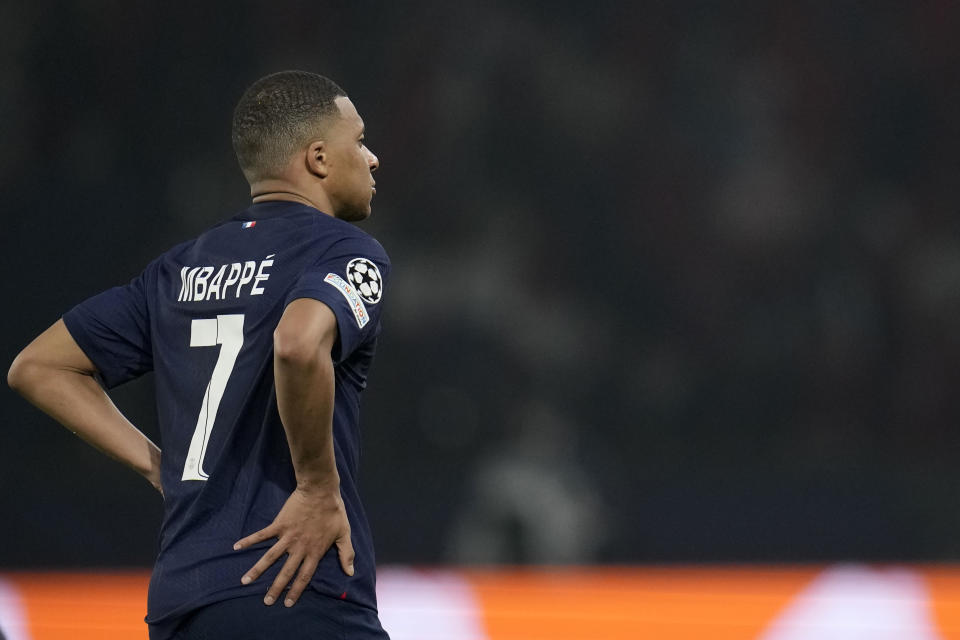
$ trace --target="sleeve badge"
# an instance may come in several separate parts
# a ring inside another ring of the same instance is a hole
[[[348,282],[354,286],[363,300],[369,304],[376,304],[381,300],[383,289],[383,280],[378,268],[375,263],[365,258],[353,258],[347,265],[346,274]]]

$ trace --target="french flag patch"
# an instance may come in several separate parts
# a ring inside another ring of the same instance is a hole
[[[256,221],[249,221],[243,223],[242,226],[243,229],[246,229],[254,227],[257,224]]]

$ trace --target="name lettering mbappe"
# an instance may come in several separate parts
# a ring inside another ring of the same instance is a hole
[[[216,266],[184,266],[181,270],[181,287],[178,298],[178,302],[195,302],[226,299],[230,295],[237,299],[242,295],[262,295],[266,289],[260,285],[269,279],[269,275],[266,271],[274,262],[272,258],[277,254],[270,254],[258,263],[254,261],[237,262]],[[243,290],[246,285],[250,285],[246,291]]]

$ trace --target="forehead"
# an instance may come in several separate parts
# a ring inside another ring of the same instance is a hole
[[[340,118],[334,126],[347,128],[349,130],[358,132],[362,131],[364,127],[364,123],[352,101],[346,97],[342,96],[335,99],[335,103],[338,107],[340,112]]]

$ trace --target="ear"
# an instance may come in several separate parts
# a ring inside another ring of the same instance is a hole
[[[327,162],[326,145],[322,140],[314,140],[308,146],[304,156],[305,165],[308,172],[320,178],[324,178],[328,175],[329,169]]]

